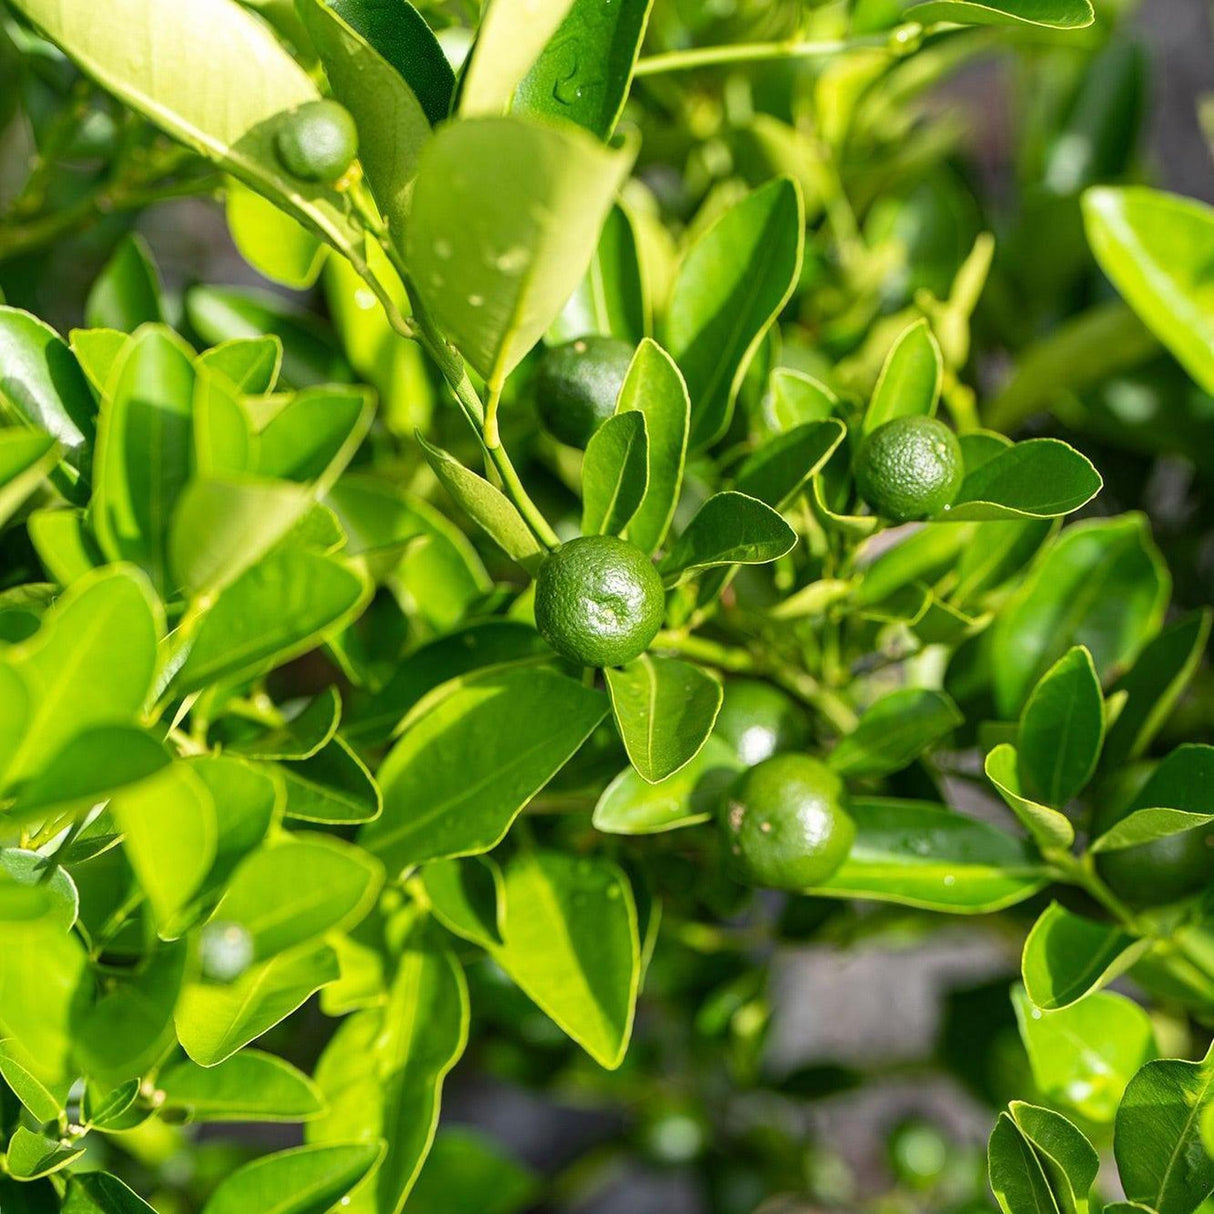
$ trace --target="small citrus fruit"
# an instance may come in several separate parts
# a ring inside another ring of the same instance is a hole
[[[285,119],[276,134],[276,149],[279,159],[288,172],[300,180],[315,182],[334,182],[347,171],[358,152],[358,132],[351,113],[336,101],[324,99],[303,104]]]
[[[1115,894],[1132,907],[1143,909],[1167,905],[1181,900],[1208,886],[1214,878],[1214,828],[1198,828],[1132,847],[1101,853],[1097,858],[1097,872]]]
[[[635,545],[612,536],[591,536],[573,539],[545,558],[536,581],[535,613],[538,630],[558,653],[586,666],[602,667],[623,665],[642,654],[660,629],[665,609],[665,595],[660,576],[650,558]]]
[[[960,446],[954,433],[940,421],[925,416],[895,418],[877,428],[862,443],[856,463],[856,482],[861,495],[878,514],[898,523],[926,518],[940,511],[955,499],[963,478],[963,461]]]
[[[770,684],[755,679],[735,679],[726,681],[722,706],[715,725],[715,733],[729,744],[740,761],[747,766],[753,766],[780,752],[803,748],[810,738],[809,718],[798,704]]]
[[[613,413],[633,355],[633,347],[615,338],[591,335],[554,347],[546,352],[540,362],[535,388],[537,409],[544,428],[559,441],[583,449],[594,433]]]
[[[828,879],[846,859],[855,837],[855,825],[847,810],[847,793],[839,776],[819,760],[800,754],[775,755],[741,775],[725,800],[723,823],[729,845],[745,874],[757,885],[799,892]]]

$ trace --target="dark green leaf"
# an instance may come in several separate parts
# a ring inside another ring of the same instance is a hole
[[[988,1144],[988,1163],[990,1186],[1004,1214],[1059,1214],[1059,1209],[1041,1163],[1030,1143],[1007,1113],[1001,1113]]]
[[[221,1181],[204,1206],[204,1214],[246,1214],[253,1209],[272,1214],[324,1214],[335,1206],[372,1171],[383,1155],[383,1143],[349,1143],[299,1147],[264,1156],[238,1169]]]
[[[565,17],[515,91],[512,109],[519,113],[574,122],[603,139],[610,138],[628,95],[634,66],[644,35],[652,0],[624,0],[612,5],[593,0],[574,0]]]
[[[614,1070],[623,1060],[631,1033],[640,973],[639,943],[635,903],[628,880],[620,869],[608,861],[528,849],[517,854],[505,868],[504,946],[493,951],[496,961],[554,1021],[604,1067]]]
[[[1122,974],[1142,955],[1148,944],[1114,924],[1097,923],[1072,913],[1054,901],[1040,916],[1027,937],[1022,964],[1024,982],[1029,997],[1035,1006],[1046,1011],[1067,1007],[1104,986]]]
[[[1144,1203],[1160,1214],[1192,1214],[1214,1191],[1214,1158],[1205,1151],[1200,1132],[1204,1115],[1214,1100],[1214,1051],[1197,1063],[1170,1059],[1151,1062],[1140,1070],[1128,1084],[1116,1117],[1114,1148],[1121,1180],[1128,1199]]]
[[[103,1172],[76,1173],[69,1177],[61,1214],[155,1214],[154,1210],[117,1177]]]
[[[1102,488],[1102,478],[1088,459],[1069,445],[1058,440],[1041,438],[1027,440],[1005,448],[967,474],[955,499],[938,517],[948,521],[1003,520],[1021,518],[1051,518],[1074,512],[1092,500]]]
[[[724,565],[769,563],[788,553],[797,544],[796,534],[779,513],[757,499],[735,491],[726,491],[709,498],[674,542],[660,566],[664,578],[670,585],[702,569]]]
[[[108,329],[132,335],[141,325],[164,322],[159,276],[149,248],[140,236],[130,235],[122,240],[90,290],[85,307],[85,322],[91,329]]]
[[[709,738],[722,702],[723,690],[719,680],[699,667],[676,659],[644,655],[622,668],[604,671],[614,715],[632,764],[645,781],[655,784],[668,778],[692,760]]]
[[[582,471],[583,514],[581,531],[583,535],[607,534],[619,535],[634,517],[646,494],[649,474],[649,446],[645,414],[635,409],[612,415],[593,435],[586,448]]]
[[[963,718],[949,697],[941,692],[926,689],[908,688],[893,692],[879,700],[866,710],[855,730],[843,738],[830,756],[830,764],[844,776],[879,776],[901,770],[962,723]]]
[[[422,878],[426,894],[439,921],[452,932],[487,949],[500,945],[502,941],[500,924],[504,911],[504,897],[501,874],[495,862],[487,857],[476,856],[464,859],[432,861],[423,868]]]
[[[864,416],[862,434],[867,435],[882,425],[897,418],[911,416],[934,416],[940,396],[944,370],[942,353],[927,320],[922,319],[910,326],[895,342],[886,360]]]
[[[844,439],[847,430],[835,419],[806,423],[777,435],[748,458],[739,471],[734,483],[736,489],[778,510],[786,507],[812,476],[819,472]]]
[[[378,771],[385,802],[383,816],[362,829],[360,837],[366,847],[384,860],[391,877],[413,863],[435,858],[486,852],[498,843],[522,808],[573,755],[608,711],[607,697],[555,672],[538,668],[491,672],[462,681],[440,702],[410,723]]]
[[[745,372],[766,331],[793,292],[800,270],[803,249],[804,209],[799,188],[790,178],[779,178],[757,190],[728,210],[696,241],[684,258],[673,286],[667,317],[665,343],[685,376],[691,402],[691,446],[702,449],[721,435],[728,425]]]
[[[987,824],[933,804],[891,799],[853,798],[850,810],[858,831],[850,854],[836,874],[812,892],[828,896],[865,898],[960,914],[984,913],[1021,902],[1039,890],[1047,879],[1024,844]]]
[[[1027,794],[1053,807],[1064,807],[1085,788],[1095,771],[1104,738],[1105,712],[1101,684],[1090,654],[1081,645],[1070,650],[1044,674],[1032,692],[1021,715],[1017,738],[1019,768]]]

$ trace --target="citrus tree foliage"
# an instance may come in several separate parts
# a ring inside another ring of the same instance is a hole
[[[220,190],[236,248],[267,277],[290,288],[323,280],[332,329],[277,296],[205,283],[166,293],[145,246],[123,240],[87,296],[84,326],[62,333],[17,306],[0,306],[0,1209],[147,1211],[150,1175],[182,1122],[299,1124],[298,1146],[224,1161],[199,1186],[204,1212],[522,1210],[535,1178],[476,1136],[436,1132],[446,1078],[468,1047],[525,1022],[534,1056],[507,1052],[503,1068],[521,1078],[563,1068],[587,1093],[617,1099],[650,1070],[671,1027],[640,1030],[651,994],[741,1088],[762,1085],[763,950],[747,940],[795,937],[805,916],[839,929],[984,916],[1023,944],[1021,981],[1010,994],[1031,1073],[992,1131],[989,1182],[1007,1214],[1101,1210],[1100,1151],[1114,1156],[1126,1202],[1104,1208],[1191,1214],[1214,1192],[1214,1071],[1191,1049],[1184,1059],[1120,980],[1201,1024],[1214,1012],[1214,951],[1205,917],[1214,836],[1214,751],[1169,723],[1199,665],[1210,615],[1169,613],[1173,583],[1143,514],[1102,507],[1095,465],[1068,441],[1013,433],[1061,391],[1086,391],[1104,353],[1167,350],[1195,382],[1212,392],[1214,212],[1116,179],[1121,111],[1135,102],[1133,65],[1109,42],[1092,89],[1052,131],[1021,231],[1084,225],[1091,251],[1125,302],[1103,302],[1023,354],[995,400],[980,399],[970,352],[986,283],[1024,293],[1028,331],[1064,287],[1081,234],[1057,256],[1004,268],[977,215],[943,166],[948,128],[919,111],[924,86],[978,55],[1016,46],[1034,63],[1108,39],[1087,0],[829,5],[777,43],[679,27],[672,4],[492,0],[457,71],[448,11],[398,0],[9,0],[2,44],[45,151],[35,178],[0,229],[0,260],[38,248],[101,211]],[[626,552],[644,607],[630,606],[623,642],[546,564],[562,543]],[[598,415],[534,424],[538,369],[554,346],[578,365],[610,338],[615,363],[595,363]],[[92,121],[110,174],[73,203],[53,179]],[[786,832],[779,798],[805,797],[831,819],[830,846]],[[717,72],[782,57],[805,75],[747,69],[722,93]],[[910,202],[925,164],[952,194]],[[292,1049],[293,1027],[318,1037],[310,1066]],[[696,979],[664,949],[713,958]],[[651,148],[656,113],[686,112]],[[662,183],[661,156],[687,162],[682,180]],[[797,756],[738,781],[777,748]]]

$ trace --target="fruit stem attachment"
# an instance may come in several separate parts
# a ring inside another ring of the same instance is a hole
[[[414,286],[403,260],[390,238],[382,233],[382,243],[392,265],[399,275],[410,303],[412,317],[403,317],[396,308],[385,308],[391,326],[402,336],[419,342],[435,362],[454,395],[466,419],[479,438],[490,461],[501,479],[503,489],[541,545],[549,549],[559,546],[559,538],[527,493],[501,441],[497,423],[497,407],[500,400],[500,387],[491,391],[488,410],[484,405],[472,382],[463,356],[443,335]],[[381,301],[385,297],[381,286],[379,290]]]

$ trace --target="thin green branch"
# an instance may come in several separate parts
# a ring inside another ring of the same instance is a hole
[[[860,49],[872,49],[888,46],[888,38],[882,34],[851,39],[819,40],[788,40],[693,48],[639,58],[634,74],[639,77],[649,76],[726,64],[751,63],[794,58],[826,58]]]

